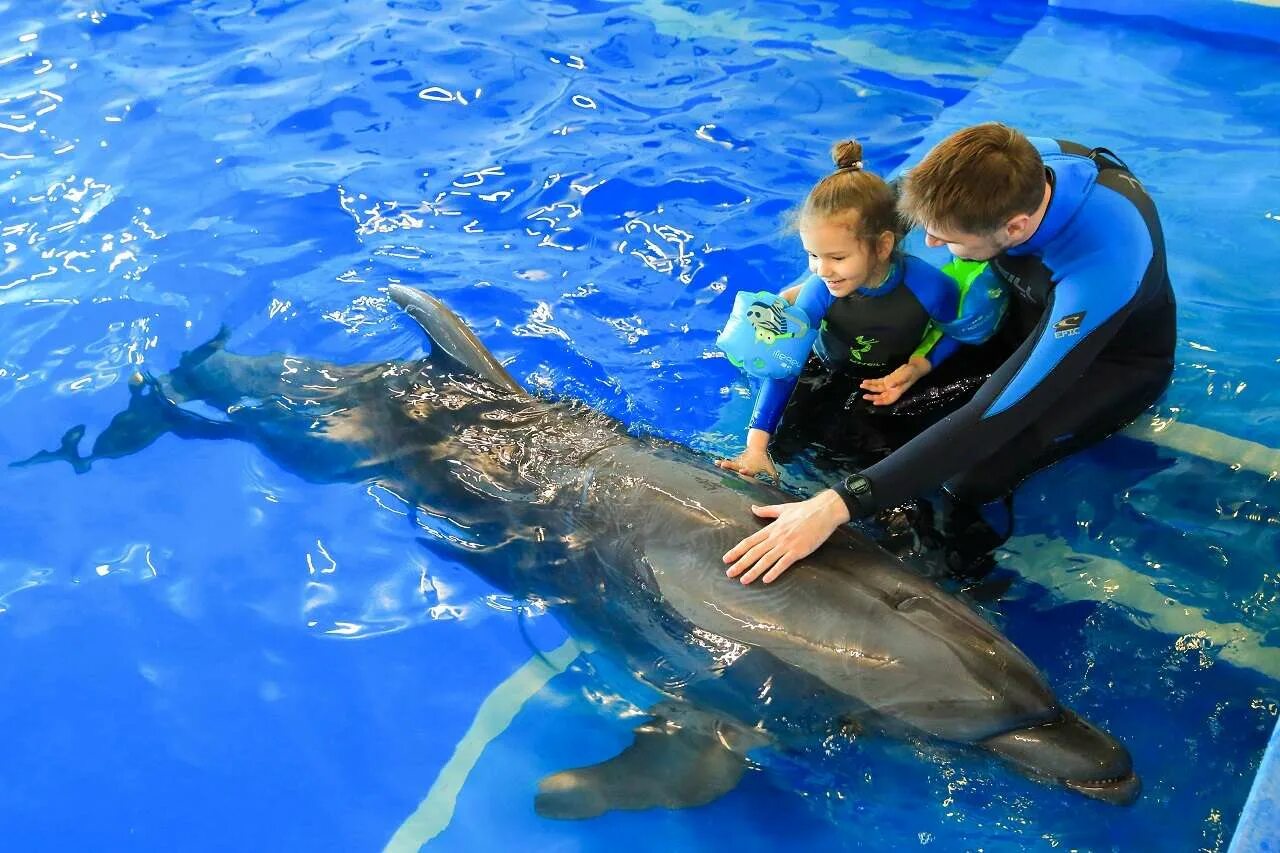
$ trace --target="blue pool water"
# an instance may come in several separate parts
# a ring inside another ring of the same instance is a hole
[[[1145,20],[1069,12],[1029,3],[0,1],[0,460],[15,461],[54,445],[69,426],[88,424],[88,440],[125,406],[128,375],[165,369],[227,325],[233,348],[347,362],[412,357],[423,352],[420,332],[387,303],[387,283],[422,284],[451,304],[528,388],[587,400],[639,431],[653,431],[710,451],[730,451],[746,414],[748,387],[712,344],[734,292],[787,284],[802,268],[780,216],[824,170],[830,142],[854,134],[867,143],[867,161],[885,174],[918,157],[933,139],[971,121],[1000,119],[1120,151],[1155,196],[1167,231],[1181,323],[1176,381],[1156,414],[1211,431],[1198,451],[1121,436],[1032,480],[1018,502],[1018,531],[1000,561],[1018,576],[986,613],[1042,668],[1063,699],[1129,745],[1146,788],[1129,810],[1099,804],[1016,777],[979,756],[872,741],[815,745],[810,755],[764,755],[736,792],[699,811],[613,814],[587,824],[540,821],[531,810],[537,779],[559,769],[600,761],[626,746],[636,714],[655,694],[592,654],[568,663],[554,618],[521,606],[419,544],[400,507],[377,487],[308,484],[239,443],[170,438],[77,476],[68,466],[0,467],[0,812],[8,849],[1226,849],[1280,704],[1280,489],[1266,465],[1222,464],[1205,447],[1280,446],[1280,296],[1273,284],[1280,201],[1280,52]]]

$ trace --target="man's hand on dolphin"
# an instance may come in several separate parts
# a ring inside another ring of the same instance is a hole
[[[850,513],[836,491],[826,490],[805,501],[751,508],[756,517],[776,519],[740,542],[721,558],[726,563],[733,563],[727,571],[729,577],[740,577],[742,584],[750,584],[762,576],[765,583],[773,582],[794,563],[813,552],[842,524],[850,520]]]

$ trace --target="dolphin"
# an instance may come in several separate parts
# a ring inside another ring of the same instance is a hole
[[[15,465],[66,459],[81,473],[98,460],[134,454],[163,435],[247,440],[284,468],[312,482],[375,482],[406,499],[437,546],[510,595],[550,602],[564,627],[663,693],[624,751],[607,761],[551,774],[540,782],[534,808],[545,817],[578,820],[616,809],[683,808],[708,803],[734,789],[748,764],[747,752],[766,747],[801,749],[835,733],[852,731],[984,750],[1026,775],[1113,804],[1133,803],[1141,789],[1128,752],[1117,740],[1061,705],[1035,666],[987,621],[850,526],[771,584],[743,585],[726,577],[719,556],[758,526],[748,507],[794,499],[771,486],[723,471],[686,447],[655,437],[636,437],[617,421],[577,401],[557,401],[529,395],[443,302],[415,289],[393,284],[389,294],[426,331],[432,350],[425,360],[342,366],[288,355],[242,356],[227,350],[227,332],[186,354],[169,374],[134,378],[129,406],[105,427],[86,457],[79,450],[85,427],[70,429],[59,446]]]

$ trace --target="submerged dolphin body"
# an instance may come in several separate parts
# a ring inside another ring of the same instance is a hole
[[[997,631],[958,600],[915,574],[867,538],[846,527],[771,585],[744,586],[725,577],[719,556],[756,527],[748,507],[787,499],[772,487],[723,472],[681,445],[629,435],[618,422],[581,404],[529,397],[446,306],[417,290],[393,285],[390,295],[421,324],[432,340],[432,356],[420,362],[339,366],[286,356],[247,357],[229,353],[221,337],[185,355],[174,372],[135,383],[131,405],[100,434],[89,457],[79,455],[82,426],[68,432],[59,450],[39,453],[27,463],[65,458],[83,472],[96,459],[131,454],[163,435],[249,440],[285,468],[313,482],[376,481],[429,515],[436,541],[492,583],[514,595],[554,602],[561,622],[666,694],[628,748],[610,761],[551,775],[541,782],[535,805],[544,816],[582,819],[613,809],[694,806],[712,801],[735,787],[744,770],[746,751],[767,744],[813,744],[837,730],[854,730],[972,745],[1000,757],[1026,774],[1111,803],[1132,803],[1140,787],[1127,752],[1117,741],[1060,705],[1034,666]]]

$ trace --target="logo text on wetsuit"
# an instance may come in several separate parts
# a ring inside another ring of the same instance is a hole
[[[1075,336],[1079,334],[1081,325],[1086,313],[1082,311],[1067,315],[1060,319],[1054,326],[1054,337],[1059,339],[1061,338]]]
[[[993,258],[990,263],[1002,278],[1015,288],[1024,299],[1031,300],[1030,286],[1023,284],[1023,278],[1007,269],[1000,263],[999,258]]]

